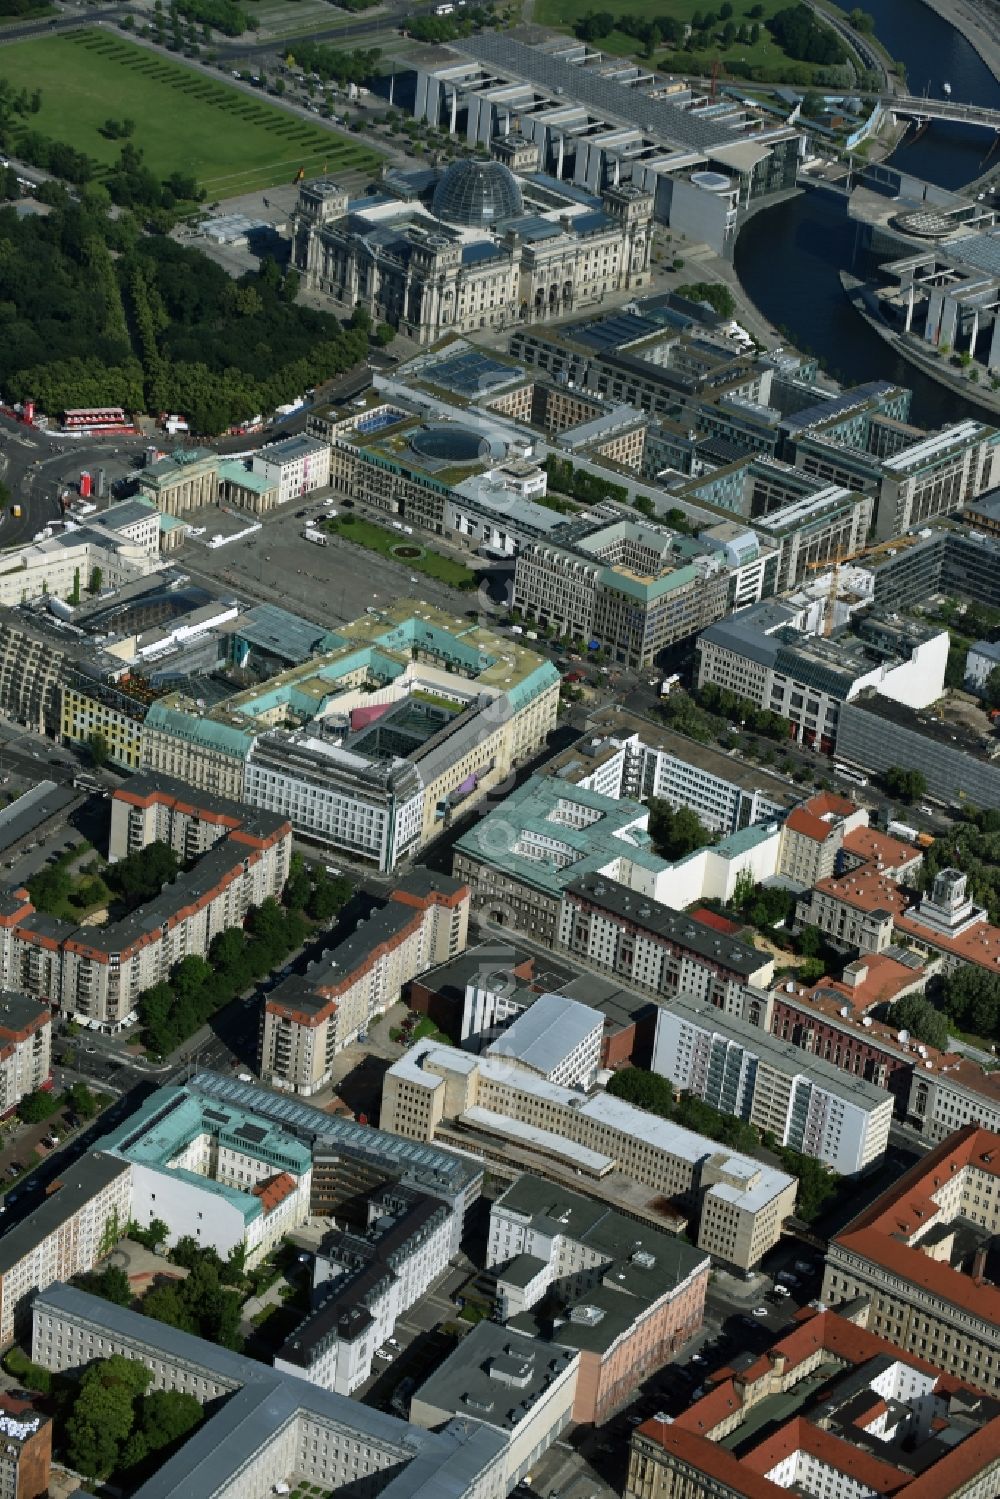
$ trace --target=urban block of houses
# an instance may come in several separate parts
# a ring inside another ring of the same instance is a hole
[[[135,1492],[135,1499],[218,1499],[221,1495],[260,1499],[309,1483],[329,1492],[378,1493],[386,1499],[502,1499],[507,1493],[507,1441],[480,1419],[457,1418],[432,1432],[159,1322],[57,1282],[39,1294],[33,1306],[32,1359],[44,1369],[78,1374],[96,1360],[118,1355],[142,1363],[152,1374],[150,1390],[176,1390],[193,1395],[210,1411],[193,1434]]]
[[[697,1223],[697,1246],[725,1263],[749,1269],[779,1240],[783,1221],[794,1211],[796,1180],[773,1167],[714,1146],[711,1141],[601,1091],[586,1093],[550,1082],[514,1061],[475,1056],[437,1044],[417,1043],[385,1075],[380,1126],[411,1140],[442,1141],[495,1162],[521,1162],[523,1168],[557,1180],[575,1173],[578,1185],[587,1182],[595,1195],[614,1202],[614,1191],[623,1189],[636,1217],[658,1221],[648,1198],[630,1191],[631,1185],[670,1202]]]
[[[281,893],[288,875],[292,836],[291,823],[272,814],[192,792],[190,788],[163,776],[137,776],[117,789],[112,799],[109,857],[113,861],[161,839],[194,863],[137,910],[105,925],[76,926],[73,922],[36,911],[25,888],[0,891],[0,976],[6,986],[46,1000],[75,1021],[113,1033],[135,1020],[135,1004],[142,991],[165,979],[175,964],[190,953],[206,954],[216,934],[242,924],[250,908]]]
[[[706,1392],[674,1419],[655,1417],[639,1426],[632,1436],[626,1496],[631,1499],[778,1499],[789,1491],[834,1496],[891,1494],[898,1499],[948,1499],[994,1492],[1000,1467],[1000,1403],[972,1378],[956,1374],[929,1352],[917,1355],[890,1336],[859,1326],[850,1308],[844,1314],[808,1308],[799,1313],[795,1326],[762,1354],[743,1353],[711,1377]]]
[[[514,1331],[580,1352],[580,1363],[572,1418],[578,1422],[603,1424],[628,1399],[636,1387],[693,1337],[702,1325],[711,1258],[672,1235],[636,1223],[607,1205],[535,1176],[522,1175],[492,1205],[486,1263],[496,1276],[497,1317]]]
[[[1000,1394],[1000,1293],[996,1285],[994,1240],[1000,1223],[1000,1136],[970,1123],[941,1142],[829,1242],[821,1299],[832,1307],[866,1298],[868,1329],[908,1356],[917,1355],[980,1390]]]

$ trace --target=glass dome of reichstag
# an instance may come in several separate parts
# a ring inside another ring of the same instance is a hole
[[[523,213],[523,201],[518,183],[508,168],[497,161],[459,160],[450,165],[435,187],[432,203],[432,213],[446,222],[467,227],[488,227]]]

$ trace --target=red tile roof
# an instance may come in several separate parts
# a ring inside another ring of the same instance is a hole
[[[848,833],[843,840],[843,850],[869,863],[892,870],[919,866],[923,857],[922,851],[914,845],[870,827],[859,827]]]
[[[908,914],[911,908],[907,895],[889,876],[869,864],[842,876],[824,878],[817,882],[816,890],[841,900],[854,909],[869,912],[881,909],[891,913],[896,931],[940,952],[953,955],[1000,974],[1000,929],[984,921],[977,923],[958,936],[952,937],[937,933]]]
[[[822,1463],[850,1477],[867,1489],[879,1494],[895,1494],[908,1485],[910,1475],[802,1417],[796,1417],[786,1422],[754,1448],[742,1454],[741,1461],[749,1470],[765,1476],[782,1460],[799,1451],[806,1452]]]
[[[932,1259],[919,1247],[906,1242],[939,1210],[931,1195],[953,1178],[957,1171],[972,1167],[1000,1179],[1000,1136],[971,1124],[953,1134],[922,1159],[833,1240],[840,1247],[980,1318],[1000,1326],[1000,1289],[978,1282],[952,1268],[947,1262]]]
[[[799,806],[792,810],[784,825],[787,829],[822,844],[837,832],[837,824],[825,821],[808,810],[806,806]]]
[[[803,805],[816,817],[829,817],[848,818],[857,814],[860,808],[850,799],[831,791],[821,791],[808,799]]]
[[[804,1450],[878,1494],[893,1495],[898,1499],[937,1499],[956,1492],[993,1462],[1000,1451],[1000,1416],[990,1420],[915,1478],[800,1415],[784,1423],[739,1459],[708,1435],[742,1406],[743,1391],[768,1375],[781,1358],[788,1371],[823,1349],[848,1366],[856,1367],[879,1355],[891,1357],[936,1378],[936,1391],[943,1396],[971,1387],[831,1311],[818,1312],[808,1307],[798,1314],[795,1327],[749,1368],[725,1378],[671,1424],[651,1419],[637,1428],[635,1436],[656,1445],[697,1472],[718,1480],[744,1499],[787,1499],[787,1492],[765,1476],[782,1458]],[[871,1422],[885,1406],[885,1402],[875,1397],[859,1420]]]
[[[860,1015],[880,1004],[892,1001],[901,991],[924,981],[924,969],[907,966],[886,954],[864,954],[860,960],[868,967],[868,973],[862,981],[854,985],[825,976],[809,989],[802,992],[811,1003],[832,992],[839,1004],[847,1003],[856,1014]]]
[[[265,1214],[271,1212],[296,1190],[296,1180],[288,1172],[281,1172],[271,1177],[261,1180],[250,1191],[261,1200]]]

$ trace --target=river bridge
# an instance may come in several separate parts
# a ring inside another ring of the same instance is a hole
[[[978,126],[1000,133],[1000,110],[943,99],[890,94],[883,97],[882,101],[886,110],[896,116],[912,118],[922,123],[939,120]]]

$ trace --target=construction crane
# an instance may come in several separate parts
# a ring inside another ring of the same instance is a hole
[[[863,547],[852,552],[838,548],[832,562],[832,575],[831,584],[827,596],[821,633],[824,638],[828,638],[832,632],[834,620],[836,600],[838,593],[841,566],[849,562],[864,557],[869,549]],[[804,569],[808,572],[829,569],[831,565],[831,558],[808,563]]]

